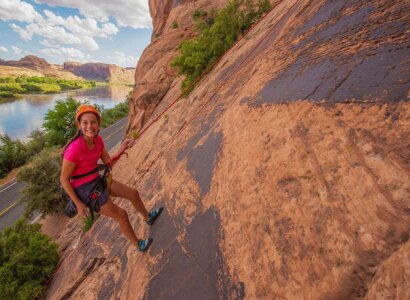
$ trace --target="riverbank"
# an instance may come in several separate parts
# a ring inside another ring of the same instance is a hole
[[[29,77],[25,76],[15,77],[0,77],[0,99],[6,99],[8,100],[21,98],[21,94],[53,94],[63,92],[61,91],[74,90],[96,87],[96,81],[75,80],[59,79],[59,78],[35,76]]]

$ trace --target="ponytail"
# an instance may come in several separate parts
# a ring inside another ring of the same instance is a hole
[[[82,133],[81,129],[78,129],[78,130],[75,136],[68,141],[66,145],[65,145],[61,154],[61,162],[63,161],[64,153],[65,151],[71,143],[82,135]]]

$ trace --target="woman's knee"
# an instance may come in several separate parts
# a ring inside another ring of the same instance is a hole
[[[117,218],[116,218],[118,222],[129,222],[128,218],[128,214],[127,213],[124,209],[120,208],[119,209],[117,214]]]

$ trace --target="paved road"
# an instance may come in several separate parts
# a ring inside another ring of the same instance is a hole
[[[24,187],[24,183],[20,183],[14,180],[0,187],[0,232],[4,227],[13,225],[16,220],[23,214],[24,208],[22,204],[17,203],[20,196],[20,193]],[[104,129],[100,133],[104,140],[106,148],[110,151],[121,141],[128,119],[127,117],[122,119],[108,128]],[[39,213],[33,216],[32,221],[38,219]]]

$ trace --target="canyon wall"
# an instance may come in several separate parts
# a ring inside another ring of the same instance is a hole
[[[118,224],[102,216],[87,234],[80,234],[72,221],[59,238],[63,258],[61,265],[51,281],[47,294],[48,299],[332,299],[410,299],[409,233],[410,229],[410,135],[409,7],[405,1],[374,0],[370,1],[275,1],[273,9],[261,22],[227,53],[188,98],[180,100],[143,134],[113,169],[113,178],[138,189],[147,207],[165,206],[164,212],[152,228],[147,226],[126,200],[114,198],[114,202],[126,209],[138,237],[152,236],[155,240],[147,253],[141,254],[121,235]],[[139,130],[143,124],[157,116],[179,95],[181,80],[167,64],[175,54],[179,41],[192,35],[190,15],[198,6],[212,1],[150,1],[155,26],[152,44],[147,48],[137,67],[136,86],[132,97],[129,130]],[[188,24],[172,30],[169,26],[178,15],[178,24]]]

